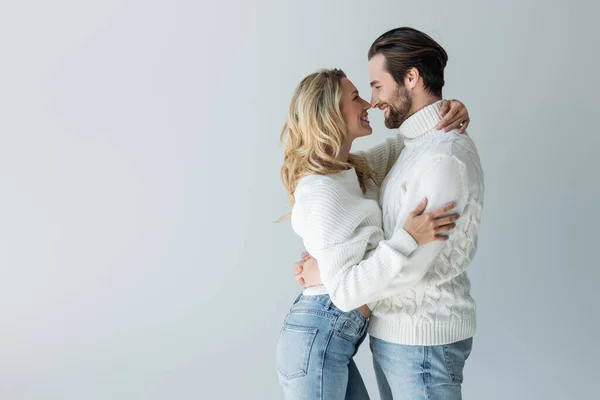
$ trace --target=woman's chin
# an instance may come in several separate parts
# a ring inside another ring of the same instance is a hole
[[[373,131],[372,130],[369,126],[369,128],[363,127],[363,128],[354,132],[349,134],[349,136],[353,138],[353,140],[361,137],[365,137],[371,135]]]

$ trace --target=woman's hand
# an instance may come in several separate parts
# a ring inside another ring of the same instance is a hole
[[[313,286],[317,286],[322,285],[320,274],[320,270],[316,259],[306,252],[302,252],[302,261],[295,263],[295,278],[296,282],[305,288]]]
[[[468,111],[463,103],[457,100],[443,100],[441,107],[441,114],[443,118],[436,127],[437,131],[443,129],[446,133],[457,128],[460,134],[464,133],[470,122],[470,119]]]
[[[455,221],[459,218],[459,214],[455,213],[447,216],[443,216],[456,207],[456,203],[452,203],[436,210],[423,214],[427,206],[427,199],[424,199],[410,215],[405,223],[404,228],[415,240],[420,246],[430,242],[439,241],[444,241],[448,239],[447,235],[443,234],[456,227]]]

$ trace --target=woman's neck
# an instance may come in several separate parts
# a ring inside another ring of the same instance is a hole
[[[350,152],[352,143],[348,143],[343,145],[337,158],[341,161],[346,162],[348,161],[348,159]]]

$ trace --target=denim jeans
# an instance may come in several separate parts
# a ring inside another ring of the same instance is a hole
[[[373,357],[373,362],[380,395],[382,400],[458,400],[462,399],[461,386],[463,379],[463,369],[472,347],[472,337],[452,344],[435,346],[412,346],[395,344],[370,336],[370,345]]]
[[[305,296],[301,294],[294,303],[285,319],[277,347],[277,370],[286,400],[362,400],[369,399],[363,380],[352,358],[365,337],[368,323],[367,319],[357,310],[345,313],[338,309],[331,301],[328,295]]]

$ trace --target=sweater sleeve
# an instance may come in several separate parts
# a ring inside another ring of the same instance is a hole
[[[449,214],[458,213],[461,217],[457,222],[457,228],[449,233],[448,241],[438,242],[431,242],[421,246],[410,255],[409,261],[402,266],[394,277],[373,301],[377,301],[396,294],[413,286],[422,280],[429,270],[432,264],[447,245],[456,239],[456,232],[460,237],[460,225],[469,216],[463,216],[469,196],[468,178],[465,165],[455,157],[448,155],[441,155],[432,157],[418,167],[423,167],[419,178],[412,187],[408,187],[402,206],[407,210],[413,211],[425,197],[429,200],[425,213],[438,209],[454,201],[457,205]],[[399,231],[402,227],[396,226],[395,230]]]
[[[376,248],[363,260],[369,241],[373,237],[383,239],[383,233],[380,227],[358,225],[361,219],[357,207],[338,191],[331,188],[312,188],[311,193],[311,200],[300,200],[305,230],[303,237],[306,249],[318,260],[321,273],[321,278],[335,305],[345,312],[354,309],[361,305],[378,301],[414,285],[422,279],[430,265],[444,246],[444,242],[430,243],[417,249],[417,243],[401,226],[397,226],[389,240],[381,240]],[[466,186],[463,166],[453,158],[444,156],[432,160],[422,174],[412,191],[410,201],[407,206],[414,209],[424,196],[429,198],[429,211],[452,201],[458,201],[457,213],[465,206]]]
[[[404,146],[404,137],[398,133],[395,137],[386,139],[385,142],[367,150],[358,152],[358,154],[364,157],[374,170],[380,183],[384,178],[391,169],[398,158]]]
[[[380,226],[368,225],[363,222],[370,216],[363,206],[370,200],[353,198],[344,193],[342,189],[334,185],[329,185],[320,181],[305,189],[303,194],[297,193],[294,209],[293,221],[303,239],[306,250],[318,260],[321,273],[321,278],[333,301],[340,309],[349,311],[367,302],[379,293],[410,259],[406,257],[419,247],[412,237],[403,229],[398,229],[389,240],[383,240],[383,232]],[[379,243],[377,248],[364,260],[365,254],[370,248],[369,243]]]

